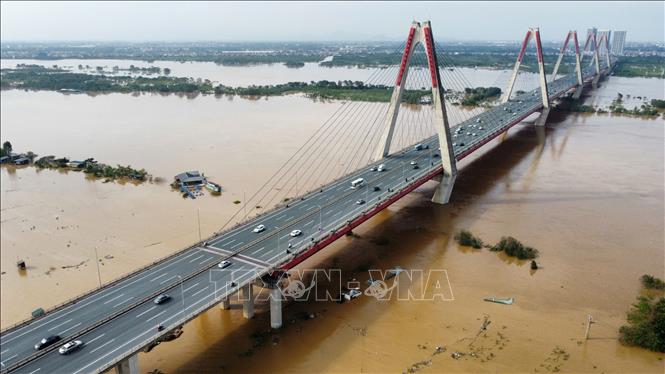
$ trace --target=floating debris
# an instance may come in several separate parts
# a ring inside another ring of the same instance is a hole
[[[491,302],[508,305],[512,305],[514,302],[514,298],[502,298],[489,297],[482,299],[485,301]]]

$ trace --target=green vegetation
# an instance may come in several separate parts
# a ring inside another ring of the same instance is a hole
[[[482,102],[492,99],[498,98],[501,94],[501,89],[497,87],[484,87],[470,88],[466,87],[464,97],[461,103],[464,106],[474,106],[478,105]]]
[[[164,93],[175,92],[189,93],[200,92],[212,92],[212,85],[210,81],[195,80],[190,78],[179,78],[162,76],[153,78],[143,77],[117,76],[95,75],[69,72],[56,68],[47,68],[36,65],[18,65],[16,69],[2,69],[0,73],[0,87],[5,88],[10,88],[44,90],[66,90],[90,92],[160,92]]]
[[[644,77],[665,78],[665,57],[661,56],[625,56],[618,59],[617,64],[612,75],[626,77]]]
[[[502,237],[499,243],[491,247],[491,251],[497,251],[495,252],[503,251],[507,255],[511,257],[516,257],[521,260],[532,259],[537,258],[539,254],[538,250],[524,245],[516,239],[510,236],[506,237]]]
[[[658,109],[665,109],[665,100],[656,99],[652,99],[650,103],[652,104],[650,105]]]
[[[2,145],[2,147],[0,150],[0,157],[2,157],[8,155],[12,152],[12,145],[9,141],[5,141]]]
[[[652,290],[665,290],[665,282],[662,280],[658,278],[651,275],[645,274],[640,278],[642,284],[644,288]]]
[[[616,97],[613,101],[609,107],[612,114],[624,114],[640,116],[658,116],[660,113],[659,109],[651,104],[647,103],[643,103],[638,107],[636,106],[632,109],[628,109],[623,106],[623,95],[619,92]],[[660,104],[657,100],[656,103]],[[654,101],[652,99],[652,104]]]
[[[619,330],[619,341],[624,344],[632,346],[636,346],[659,352],[665,352],[665,297],[660,297],[656,298],[647,296],[639,296],[632,308],[627,314],[627,319],[628,325],[622,326]]]
[[[462,230],[456,234],[454,238],[460,245],[469,246],[478,249],[482,248],[484,244],[480,238],[476,237],[469,231],[465,230]]]

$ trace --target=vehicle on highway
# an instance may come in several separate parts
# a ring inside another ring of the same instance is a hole
[[[357,205],[361,205],[365,203],[365,200],[363,199],[358,199],[356,202]]]
[[[351,188],[354,189],[362,186],[363,184],[364,186],[365,180],[362,178],[357,178],[351,182]]]
[[[479,117],[476,121],[477,123],[481,123],[482,121]]]
[[[295,237],[299,236],[303,233],[301,232],[303,231],[296,229],[292,231],[291,230],[290,236]]]
[[[69,342],[59,348],[58,352],[62,355],[66,355],[77,350],[78,349],[82,347],[83,343],[81,340],[75,340],[70,342]]]
[[[373,171],[377,171],[377,167],[374,166],[370,168],[370,171],[375,172]]]
[[[419,166],[416,164],[417,165],[413,165],[413,169],[419,169]]]
[[[160,331],[164,330],[165,327],[161,324],[157,326],[157,331]]]
[[[416,144],[414,147],[415,150],[418,151],[422,150],[423,149],[423,145],[419,143],[420,144]]]
[[[373,191],[377,192],[375,191],[380,191],[380,187],[378,186],[374,186],[373,189]]]
[[[417,165],[417,161],[414,160],[410,162],[410,166],[411,165],[414,166],[412,165]]]
[[[61,340],[61,337],[58,335],[52,335],[42,339],[34,346],[35,350],[40,350],[45,348]]]
[[[158,305],[162,304],[170,300],[172,298],[167,294],[161,294],[154,299],[154,303]]]
[[[253,230],[253,232],[258,233],[259,233],[265,230],[265,226],[261,224],[261,225],[256,226]]]
[[[380,164],[377,169],[377,171],[382,172],[386,170],[386,168],[385,164]]]
[[[227,260],[224,260],[218,264],[218,268],[224,269],[225,268],[230,266],[231,264],[231,262]]]

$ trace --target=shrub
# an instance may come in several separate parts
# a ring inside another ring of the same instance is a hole
[[[492,251],[503,251],[507,255],[511,257],[516,257],[522,260],[529,259],[533,259],[537,258],[539,254],[538,250],[531,247],[526,246],[516,239],[512,237],[508,236],[509,237],[502,237],[499,243],[498,243],[491,248]]]
[[[637,303],[633,304],[632,308],[627,314],[628,325],[622,326],[619,330],[619,341],[624,344],[632,346],[636,346],[659,352],[665,352],[665,297],[661,297],[656,300],[651,297],[640,296]]]
[[[641,282],[644,287],[648,289],[663,290],[665,289],[665,282],[662,280],[656,277],[646,274],[641,277]]]
[[[454,239],[461,245],[470,246],[476,249],[479,249],[483,247],[483,243],[481,239],[476,237],[469,231],[465,230],[462,230],[455,235]]]

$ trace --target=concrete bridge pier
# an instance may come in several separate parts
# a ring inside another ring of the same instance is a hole
[[[138,358],[138,354],[135,354],[121,361],[115,366],[117,374],[140,374],[139,363]]]
[[[244,318],[249,319],[253,318],[254,314],[254,307],[253,288],[252,283],[242,287],[243,312]]]
[[[432,179],[439,182],[439,183],[435,190],[434,194],[431,201],[435,203],[442,204],[448,204],[453,188],[456,177],[456,174],[450,175],[439,174]]]
[[[578,86],[574,92],[572,96],[572,97],[574,100],[578,100],[581,96],[583,92],[583,86]]]
[[[545,126],[545,124],[550,112],[550,108],[548,106],[547,108],[543,108],[541,112],[541,115],[536,119],[534,124],[537,126]]]
[[[278,286],[270,290],[270,321],[272,329],[278,329],[282,327],[282,295],[281,291]]]
[[[220,307],[222,310],[229,310],[230,308],[230,301],[228,297],[224,297],[221,302]]]

